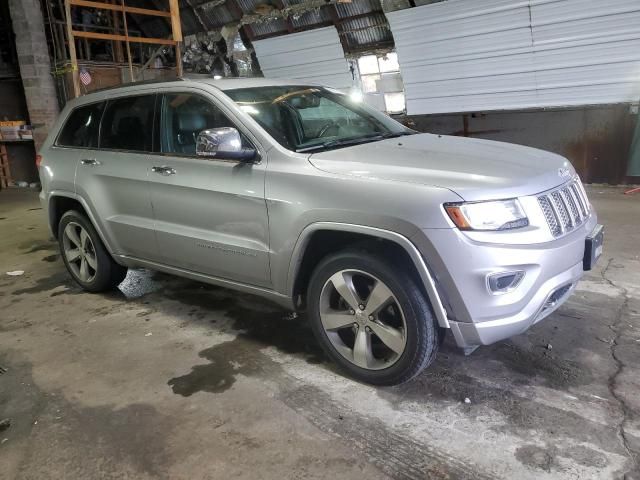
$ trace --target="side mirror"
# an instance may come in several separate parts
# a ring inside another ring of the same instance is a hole
[[[196,155],[203,157],[227,159],[245,161],[253,161],[257,155],[255,148],[243,148],[240,134],[236,128],[227,127],[203,130],[198,134],[196,142]]]

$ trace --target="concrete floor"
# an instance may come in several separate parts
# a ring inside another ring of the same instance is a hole
[[[372,388],[346,379],[324,360],[304,321],[261,299],[146,271],[131,271],[119,291],[105,295],[83,294],[70,280],[48,235],[35,192],[16,190],[0,191],[0,366],[7,370],[0,377],[0,419],[10,418],[11,426],[0,433],[0,479],[88,478],[176,478],[180,479],[255,478],[360,478],[533,479],[640,478],[640,196],[623,196],[618,188],[590,188],[591,197],[607,229],[604,255],[595,271],[588,274],[570,300],[559,311],[524,335],[478,350],[470,357],[463,356],[448,339],[435,364],[415,381],[397,388]],[[24,269],[25,275],[11,278],[4,272]]]

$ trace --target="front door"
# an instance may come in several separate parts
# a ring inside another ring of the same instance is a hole
[[[155,227],[163,263],[187,270],[256,286],[269,287],[270,283],[267,210],[264,195],[265,163],[247,163],[221,158],[199,158],[195,156],[196,139],[199,132],[205,129],[236,126],[216,104],[214,99],[194,90],[163,94],[159,102],[160,120],[160,154],[153,156],[150,176],[151,198],[156,222]]]
[[[148,94],[120,98],[108,101],[102,117],[99,148],[95,150],[84,150],[80,156],[77,169],[76,192],[87,201],[95,219],[104,235],[116,254],[152,260],[157,259],[158,250],[155,236],[154,223],[148,180],[150,161],[149,155],[152,150],[155,94]]]

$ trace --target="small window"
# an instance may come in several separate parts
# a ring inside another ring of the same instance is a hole
[[[379,73],[378,58],[374,55],[367,55],[359,58],[358,63],[359,70],[362,75],[372,74],[375,73]]]
[[[101,102],[77,108],[72,111],[57,140],[56,144],[60,146],[90,148],[97,148],[98,144],[98,137],[100,121],[105,102]]]
[[[152,151],[154,106],[155,95],[145,95],[120,98],[109,102],[106,109],[102,123],[100,142],[100,148],[109,149],[147,152]]]
[[[400,69],[396,52],[390,52],[385,55],[378,58],[379,67],[381,72],[385,73],[394,72],[399,72]]]
[[[235,126],[221,110],[210,102],[198,95],[187,93],[164,95],[162,104],[161,137],[161,152],[166,153],[172,153],[184,155],[196,155],[196,141],[199,133],[204,130]],[[247,140],[243,138],[243,143],[248,144]]]
[[[390,52],[384,55],[364,55],[358,59],[358,68],[360,76],[361,90],[366,96],[368,102],[374,106],[389,113],[402,113],[405,109],[405,105],[404,86],[401,77],[397,54],[396,52]]]

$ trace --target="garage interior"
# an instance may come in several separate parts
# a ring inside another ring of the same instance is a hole
[[[99,0],[5,0],[0,7],[0,479],[87,478],[194,478],[601,479],[640,480],[640,188],[640,3],[636,0],[488,0]],[[36,155],[67,101],[106,87],[178,77],[267,77],[319,83],[350,93],[419,132],[496,140],[539,148],[565,156],[579,174],[606,233],[605,249],[595,269],[586,273],[569,300],[552,315],[523,334],[464,355],[448,334],[434,364],[413,381],[396,387],[373,387],[350,380],[326,358],[313,336],[304,313],[296,314],[258,297],[142,269],[132,270],[112,294],[83,293],[67,272],[40,206]]]

